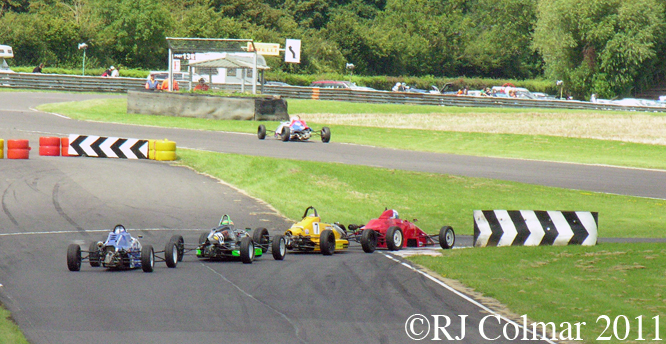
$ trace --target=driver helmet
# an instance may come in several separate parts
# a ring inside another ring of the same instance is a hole
[[[227,216],[225,216],[220,223],[220,225],[226,225],[233,226],[234,224],[232,220]]]
[[[119,224],[114,227],[114,232],[118,233],[126,231],[125,227],[123,225]]]
[[[393,213],[391,217],[393,219],[399,219],[399,215],[397,211],[396,210],[392,210]]]

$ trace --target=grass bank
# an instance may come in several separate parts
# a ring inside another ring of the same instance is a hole
[[[28,342],[21,332],[18,327],[10,317],[10,312],[3,308],[0,303],[0,343],[13,344],[28,344]]]
[[[488,297],[495,298],[518,316],[526,314],[529,319],[542,322],[553,322],[561,330],[560,323],[586,322],[581,328],[581,337],[584,343],[597,343],[602,335],[611,337],[610,343],[656,343],[657,329],[654,317],[660,316],[658,330],[661,339],[666,336],[666,293],[663,287],[666,283],[663,261],[666,250],[663,244],[603,244],[593,247],[572,246],[562,247],[519,247],[481,248],[443,251],[443,257],[414,256],[408,259],[426,267],[444,277],[457,280]],[[625,338],[625,328],[628,332],[627,340],[620,340],[615,337],[612,326],[617,317],[619,338]],[[597,318],[604,315],[610,317],[610,327],[604,332],[608,322]],[[639,329],[638,316],[642,316],[642,333]],[[629,321],[628,330],[622,315]],[[637,341],[641,336],[645,341]]]
[[[407,129],[332,124],[332,142],[344,142],[381,147],[454,154],[528,159],[662,169],[666,169],[666,146],[662,145],[592,139],[542,135],[489,133]],[[250,121],[225,121],[145,115],[126,114],[126,99],[105,99],[80,102],[39,105],[40,110],[62,114],[77,119],[132,124],[204,130],[242,132],[252,133],[256,131],[257,123]],[[362,104],[335,102],[289,100],[290,112],[306,114],[315,112],[338,113],[359,113],[405,115],[417,113],[426,114],[433,113],[444,114],[493,114],[497,115],[523,113],[531,115],[565,111],[533,109],[479,109],[407,105],[373,104]],[[268,128],[278,127],[276,122],[264,122]],[[587,111],[574,111],[569,113],[585,115]],[[311,126],[316,128],[322,125],[310,122]]]
[[[666,201],[579,191],[486,179],[329,163],[315,163],[302,161],[178,149],[179,163],[226,181],[271,204],[291,219],[298,219],[308,205],[313,205],[318,209],[324,221],[348,223],[365,223],[371,218],[378,216],[385,207],[397,209],[404,218],[410,219],[417,218],[419,226],[433,235],[444,225],[452,225],[457,234],[473,235],[473,223],[472,212],[476,209],[531,209],[593,211],[599,211],[599,236],[604,237],[666,237]]]

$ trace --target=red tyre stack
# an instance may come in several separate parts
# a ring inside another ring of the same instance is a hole
[[[7,140],[7,159],[29,159],[29,153],[30,149],[28,140],[18,139],[20,140]]]
[[[39,142],[39,156],[60,156],[60,152],[61,148],[60,147],[61,141],[59,137],[40,137]]]
[[[71,155],[67,152],[69,152],[69,138],[67,137],[63,137],[65,138],[61,138],[61,156],[77,156],[75,155]]]

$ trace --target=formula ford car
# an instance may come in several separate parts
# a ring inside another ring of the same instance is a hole
[[[331,130],[327,127],[322,127],[322,129],[318,131],[312,130],[304,121],[297,117],[290,122],[282,122],[275,131],[268,131],[273,133],[274,137],[286,142],[287,141],[308,141],[312,135],[317,135],[321,137],[322,142],[327,143],[330,141],[331,135]],[[265,125],[259,125],[257,133],[258,138],[261,140],[265,139],[267,131]]]
[[[306,209],[301,221],[293,225],[284,233],[287,240],[286,247],[291,250],[306,252],[315,252],[319,251],[324,255],[332,255],[336,249],[345,249],[349,247],[349,242],[346,238],[344,226],[338,223],[329,224],[322,222],[315,208],[311,206]]]
[[[243,263],[248,264],[252,263],[255,258],[261,256],[270,250],[275,260],[283,260],[286,254],[286,241],[283,235],[277,235],[271,240],[267,228],[256,228],[253,232],[251,237],[249,233],[250,229],[240,229],[235,227],[229,216],[225,214],[221,219],[218,227],[211,229],[210,232],[202,233],[199,239],[199,243],[194,249],[198,258],[213,260],[232,259],[240,259]],[[184,252],[185,246],[183,242],[178,247]]]
[[[399,218],[398,212],[392,209],[387,209],[381,214],[379,218],[370,220],[365,226],[349,224],[348,230],[352,232],[347,235],[349,239],[361,243],[363,250],[368,253],[374,252],[376,248],[383,248],[394,251],[399,250],[404,247],[411,247],[415,248],[429,246],[433,246],[438,243],[442,249],[449,249],[453,247],[455,243],[455,234],[453,230],[450,226],[445,226],[440,229],[439,235],[435,236],[428,235],[413,223]]]
[[[145,272],[153,272],[155,261],[164,261],[169,268],[175,268],[180,257],[178,252],[177,243],[179,236],[173,236],[166,246],[164,251],[155,252],[151,245],[142,246],[137,238],[132,237],[122,225],[116,225],[114,229],[110,231],[105,241],[92,242],[89,247],[89,251],[82,251],[78,244],[69,244],[67,251],[67,265],[70,271],[80,271],[82,261],[88,260],[91,267],[98,267],[102,266],[106,268],[120,270],[141,268]],[[88,254],[82,258],[82,253]],[[158,256],[155,254],[163,254],[163,256]]]

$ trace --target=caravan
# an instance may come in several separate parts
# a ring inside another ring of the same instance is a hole
[[[11,47],[7,45],[0,45],[0,72],[9,73],[13,73],[13,72],[9,67],[5,59],[10,59],[14,57],[13,51],[12,47]]]
[[[224,84],[239,85],[243,83],[247,84],[251,84],[252,76],[252,70],[254,53],[197,53],[190,55],[189,64],[194,70],[194,74],[202,75],[206,82],[217,84]],[[269,69],[263,56],[257,54],[257,66],[259,73],[263,70]]]

